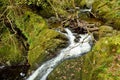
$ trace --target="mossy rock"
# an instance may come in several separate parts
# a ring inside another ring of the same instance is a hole
[[[120,9],[119,5],[120,7],[120,1],[118,0],[100,0],[102,1],[98,0],[95,0],[94,4],[93,2],[93,11],[97,16],[97,17],[101,19],[102,17],[102,19],[105,23],[113,26],[113,28],[120,29],[120,12],[119,7]]]
[[[56,68],[48,77],[49,80],[54,80],[52,79],[57,80],[82,80],[80,79],[85,80],[119,80],[120,78],[120,58],[119,60],[120,54],[120,48],[119,50],[120,44],[120,35],[115,35],[117,36],[107,37],[101,38],[95,45],[92,50],[92,51],[85,55],[80,58],[69,60],[65,61]]]
[[[64,45],[64,47],[66,43],[65,40],[66,42],[66,37],[58,32],[54,31],[56,30],[49,29],[44,19],[40,16],[36,14],[29,11],[27,11],[21,16],[16,18],[15,21],[17,26],[22,32],[26,37],[29,45],[28,57],[28,61],[30,64],[32,69],[34,66],[34,68],[39,66],[40,64],[41,63],[51,58],[50,54],[51,55],[56,55],[55,51],[59,48],[57,47],[60,47],[60,45]]]
[[[46,30],[43,30],[40,34],[37,39],[36,38],[30,46],[30,49],[28,55],[28,60],[30,63],[30,64],[35,66],[37,64],[38,65],[44,61],[48,60],[49,58],[50,60],[50,55],[56,55],[55,51],[56,51],[59,45],[63,45],[61,44],[65,42],[64,41],[60,39],[56,38],[55,37],[61,34],[58,34],[60,33],[53,31],[55,30],[44,29]]]
[[[105,25],[103,25],[99,27],[99,28],[98,34],[99,38],[108,36],[107,37],[109,36],[110,37],[117,34],[115,34],[115,29],[114,31],[113,27]],[[116,31],[116,33],[117,33],[117,32]]]

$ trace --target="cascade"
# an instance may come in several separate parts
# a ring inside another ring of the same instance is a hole
[[[78,42],[73,41],[75,40],[75,36],[73,34],[70,29],[66,28],[65,27],[65,31],[68,33],[64,33],[68,39],[69,39],[70,43],[68,47],[61,50],[59,54],[60,55],[58,55],[55,57],[47,61],[40,66],[33,74],[29,76],[27,80],[46,80],[47,76],[53,71],[56,66],[65,60],[69,59],[73,59],[74,58],[79,57],[88,52],[91,50],[91,44],[93,40],[92,39],[92,35],[90,34],[78,34],[80,37]]]

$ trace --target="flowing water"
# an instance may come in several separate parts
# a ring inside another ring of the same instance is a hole
[[[69,46],[66,48],[61,50],[60,54],[54,58],[53,58],[50,60],[42,64],[33,74],[29,76],[27,80],[46,80],[47,76],[49,75],[51,71],[53,71],[54,68],[63,61],[65,60],[74,58],[79,57],[88,52],[91,50],[91,44],[93,40],[92,39],[92,35],[90,34],[79,34],[80,37],[78,42],[75,42],[75,38],[76,38],[71,31],[67,28],[65,28],[65,31],[68,32],[63,34],[66,35],[68,38],[70,42]]]

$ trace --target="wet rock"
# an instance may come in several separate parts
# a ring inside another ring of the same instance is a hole
[[[78,33],[77,35],[76,33],[74,41],[76,42],[80,42],[79,41],[81,37]]]
[[[14,65],[10,66],[5,66],[1,69],[0,67],[0,76],[1,74],[0,79],[3,80],[24,80],[24,78],[27,74],[28,70],[30,66],[31,65],[24,64],[26,65],[20,65],[12,66]]]
[[[79,42],[79,38],[75,38],[74,40],[75,42]]]

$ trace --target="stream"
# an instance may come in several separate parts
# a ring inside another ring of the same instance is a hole
[[[87,34],[89,33],[83,34],[76,34],[79,36],[77,43],[75,40],[76,38],[74,34],[75,34],[77,33],[72,33],[70,29],[66,28],[65,29],[66,33],[62,33],[69,39],[69,43],[70,42],[68,47],[61,50],[59,54],[55,57],[49,60],[44,63],[31,75],[26,79],[29,80],[46,80],[48,75],[53,71],[56,66],[62,62],[66,60],[71,59],[82,56],[84,54],[90,51],[92,47],[93,40],[92,36],[93,38],[92,34]]]

